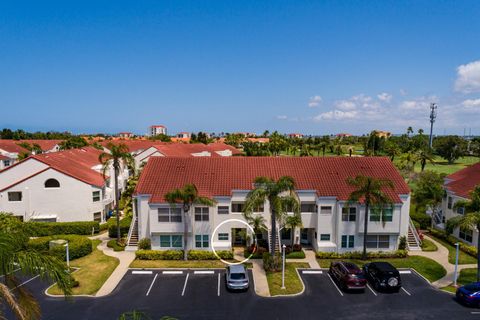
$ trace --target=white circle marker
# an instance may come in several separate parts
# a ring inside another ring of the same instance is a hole
[[[254,229],[246,222],[242,220],[238,219],[228,219],[218,224],[220,225],[216,226],[212,233],[212,235],[210,245],[212,249],[213,252],[218,259],[224,263],[230,265],[237,265],[242,264],[248,261],[253,255],[256,252],[257,248],[257,240]],[[247,226],[252,232],[254,238],[255,248],[252,253],[248,257],[243,260],[239,262],[235,262],[235,263],[227,261],[221,258],[217,253],[213,245],[213,240],[218,228],[229,222],[238,222]]]

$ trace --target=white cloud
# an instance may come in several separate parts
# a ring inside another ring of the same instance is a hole
[[[349,111],[333,110],[323,113],[322,113],[314,117],[314,121],[329,120],[339,120],[352,119],[356,117],[357,113],[357,111]]]
[[[285,115],[277,115],[276,118],[280,120],[286,120],[287,118],[287,116]]]
[[[317,95],[316,95],[312,97],[310,97],[308,105],[310,107],[317,107],[322,101],[322,100],[321,96]]]
[[[353,101],[347,100],[340,100],[335,103],[335,107],[341,110],[352,110],[356,109],[356,105]]]
[[[400,95],[405,96],[408,94],[406,90],[405,89],[401,89],[399,90],[400,94]]]
[[[480,92],[480,60],[478,60],[464,65],[460,65],[457,69],[457,78],[455,82],[455,90],[465,93]]]
[[[462,102],[462,105],[466,111],[480,111],[480,98],[478,99],[468,99]]]
[[[378,94],[377,97],[379,100],[384,102],[389,103],[391,101],[392,97],[392,95],[385,92]]]

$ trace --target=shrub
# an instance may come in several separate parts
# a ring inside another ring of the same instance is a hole
[[[286,258],[291,259],[304,259],[305,257],[305,253],[302,251],[293,251],[288,254],[286,254]]]
[[[259,246],[258,245],[257,249],[251,257],[250,256],[254,250],[255,249],[255,245],[253,244],[250,246],[245,248],[244,253],[244,257],[246,258],[250,257],[252,259],[262,259],[263,257],[263,253],[267,252],[268,251],[265,247]]]
[[[120,227],[121,237],[128,235],[128,233],[132,219],[131,217],[126,217],[120,220]],[[117,229],[116,218],[114,217],[115,218],[110,218],[108,221],[108,229],[109,237],[112,238],[116,238],[117,236]]]
[[[143,250],[150,250],[151,248],[151,240],[148,238],[142,238],[138,243],[138,249]]]
[[[59,246],[49,249],[49,242],[52,240],[67,240],[69,244],[69,255],[70,261],[87,255],[91,253],[93,249],[92,246],[92,241],[86,237],[77,235],[55,235],[51,236],[41,237],[29,240],[28,245],[29,248],[40,252],[48,252],[58,257],[63,260],[66,260],[66,248],[63,246]]]
[[[410,215],[411,219],[419,224],[420,229],[428,229],[430,226],[431,228],[431,217],[428,215],[424,213],[412,212]]]
[[[407,246],[407,240],[405,236],[401,236],[399,239],[398,249],[401,250],[406,250]]]
[[[109,225],[106,221],[105,223],[100,224],[99,227],[99,232],[100,232],[104,231],[108,229]]]
[[[139,250],[134,254],[136,254],[136,258],[140,260],[182,260],[184,255],[183,250]]]
[[[217,256],[211,251],[195,250],[189,250],[187,256],[189,260],[218,260]],[[233,252],[231,251],[226,250],[222,250],[220,251],[216,251],[218,256],[222,259],[229,260],[229,259],[233,259]]]
[[[124,251],[125,249],[125,244],[122,242],[119,244],[116,239],[112,239],[107,242],[107,247],[111,248],[115,251],[117,252],[120,251]]]
[[[281,270],[282,263],[282,259],[279,253],[276,253],[273,257],[269,252],[265,252],[263,255],[263,264],[265,271],[277,271]]]
[[[431,235],[447,242],[453,246],[455,246],[455,243],[459,243],[459,249],[464,252],[476,258],[477,256],[477,251],[476,247],[468,245],[460,241],[452,235],[448,235],[443,231],[438,230],[434,229],[429,229]]]
[[[356,251],[352,252],[339,253],[333,252],[317,252],[316,254],[317,258],[322,259],[362,259],[362,252]],[[396,250],[398,251],[384,252],[380,251],[376,252],[367,252],[367,259],[375,259],[398,258],[403,258],[407,257],[407,251],[403,250]]]
[[[92,228],[95,232],[99,232],[100,229],[99,222],[93,221],[69,222],[36,222],[30,221],[25,223],[25,227],[28,234],[32,237],[40,237],[44,236],[73,234],[80,235],[92,235]]]
[[[292,248],[292,251],[296,252],[298,251],[302,251],[302,247],[301,244],[294,244]]]

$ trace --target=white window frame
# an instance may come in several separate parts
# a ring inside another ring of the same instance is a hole
[[[160,223],[182,223],[183,221],[182,212],[182,208],[178,207],[161,207],[157,209],[157,221]],[[160,221],[160,217],[168,217],[167,221]],[[167,210],[169,212],[160,212],[161,210],[163,211]]]
[[[367,241],[366,241],[368,250],[369,249],[389,249],[390,247],[390,235],[381,235],[375,234],[377,235],[367,235]],[[382,240],[381,242],[380,240],[381,236],[382,238],[387,237],[388,241]],[[384,243],[388,243],[388,246],[380,246],[381,243],[386,244]],[[369,238],[370,236],[370,239],[375,238],[375,240],[369,240]]]
[[[229,239],[229,233],[218,233],[218,240],[221,241],[228,241]]]
[[[217,213],[220,214],[229,214],[230,210],[230,207],[227,205],[219,205],[217,208]],[[226,211],[225,213],[225,209],[226,207]],[[223,209],[220,209],[221,208]],[[222,211],[224,212],[221,212]]]
[[[92,191],[92,202],[100,202],[101,200],[101,191],[97,190],[99,191]],[[98,197],[98,200],[96,200],[97,198]],[[97,195],[98,192],[98,196]]]
[[[195,242],[195,248],[208,248],[209,246],[209,237],[211,237],[207,234],[195,234],[194,240]],[[200,240],[197,240],[197,237],[200,237]],[[199,244],[201,245],[198,245]]]
[[[8,193],[7,191],[8,202],[22,202],[23,200],[23,195],[22,191],[9,191]],[[11,200],[11,196],[10,198],[11,193],[13,197],[13,194],[18,194],[20,195],[20,199],[18,200]]]
[[[341,218],[343,223],[344,222],[356,222],[357,220],[357,208],[355,207],[342,207]],[[344,210],[348,210],[348,213],[344,213]],[[345,215],[347,219],[343,220]],[[354,212],[352,214],[352,208]],[[354,219],[351,219],[353,215]]]
[[[209,222],[209,207],[195,207],[194,210],[194,218],[195,222]]]
[[[183,248],[183,235],[178,234],[174,234],[172,235],[159,235],[159,246],[162,248],[170,248],[179,249]],[[169,237],[169,245],[167,246],[162,246],[162,237]],[[173,246],[174,244],[173,237],[180,237],[180,246]]]
[[[320,206],[320,214],[329,215],[331,215],[333,211],[333,207],[331,206]],[[327,210],[330,212],[325,212]]]

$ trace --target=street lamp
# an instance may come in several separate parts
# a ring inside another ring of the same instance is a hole
[[[286,246],[284,243],[282,247],[283,251],[282,272],[282,285],[281,289],[285,289],[285,256]]]
[[[64,246],[66,247],[66,261],[68,269],[70,268],[69,259],[69,245],[68,240]]]
[[[457,287],[457,271],[458,267],[459,253],[459,242],[455,243],[456,249],[456,257],[455,261],[454,278],[454,287]]]

